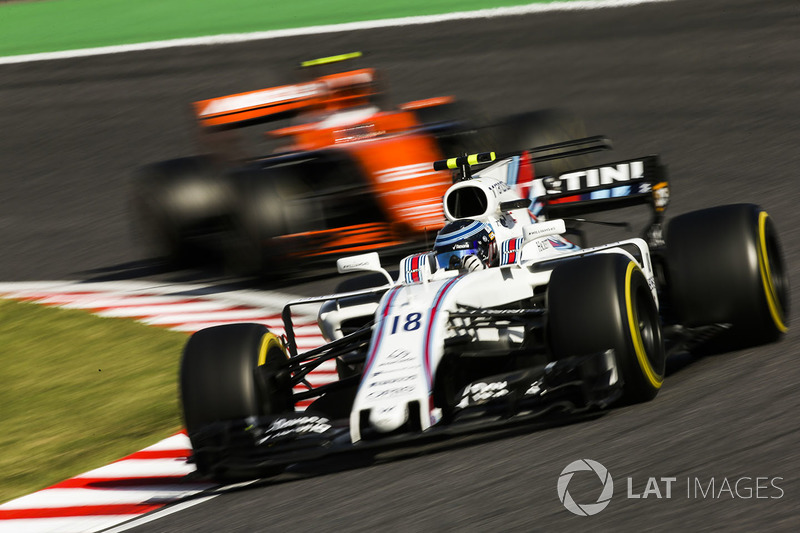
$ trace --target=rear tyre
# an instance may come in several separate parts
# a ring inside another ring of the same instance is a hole
[[[787,331],[789,312],[789,282],[777,233],[772,220],[761,207],[751,204],[736,204],[710,208],[681,215],[671,220],[666,229],[666,283],[676,321],[685,326],[698,326],[716,323],[725,323],[731,326],[728,337],[738,345],[751,345],[774,341]]]
[[[143,168],[135,185],[133,205],[137,226],[141,228],[159,256],[165,257],[172,263],[182,266],[203,262],[209,249],[214,247],[213,238],[229,225],[229,215],[233,200],[231,185],[225,178],[222,170],[205,157],[198,156],[160,162]]]
[[[322,213],[313,201],[311,191],[306,187],[302,169],[295,167],[276,168],[241,171],[235,177],[237,203],[234,208],[232,231],[226,244],[225,255],[226,269],[238,275],[260,275],[280,273],[289,268],[288,259],[293,253],[303,251],[296,241],[279,238],[284,236],[323,229]]]
[[[555,358],[585,355],[613,349],[623,382],[623,402],[636,403],[653,399],[662,386],[665,368],[665,351],[657,307],[645,277],[638,265],[623,255],[610,253],[593,255],[570,261],[556,267],[551,276],[547,291],[548,331],[550,348]]]
[[[197,449],[202,447],[197,439],[198,434],[210,424],[259,416],[294,411],[287,357],[279,339],[263,325],[245,323],[219,326],[201,330],[191,336],[184,349],[180,370],[180,393],[186,430],[193,445]],[[194,455],[198,469],[203,474],[222,477],[210,469],[217,461],[217,457],[207,452]]]

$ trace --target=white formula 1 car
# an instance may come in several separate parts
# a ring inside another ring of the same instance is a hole
[[[435,162],[436,169],[453,168],[457,175],[442,201],[448,224],[439,232],[433,249],[401,260],[396,279],[381,267],[377,253],[338,260],[339,272],[371,271],[386,279],[357,290],[290,302],[283,311],[287,336],[282,339],[256,323],[219,326],[194,333],[183,353],[180,380],[184,417],[199,472],[222,480],[266,474],[289,464],[343,450],[366,449],[459,432],[481,430],[519,420],[571,416],[603,409],[620,402],[633,403],[654,399],[663,384],[666,356],[714,342],[717,349],[775,341],[787,330],[788,290],[777,233],[765,210],[749,204],[715,207],[675,217],[661,230],[669,193],[666,171],[655,155],[576,170],[557,176],[533,177],[536,162],[577,156],[609,147],[605,138],[592,137],[500,156],[488,153]],[[585,249],[565,237],[578,214],[637,203],[650,204],[654,218],[643,236]],[[327,345],[298,354],[291,319],[292,307],[309,304],[319,305],[319,323]],[[329,359],[336,362],[339,381],[297,391],[310,372]],[[314,400],[304,412],[296,411],[296,403]]]

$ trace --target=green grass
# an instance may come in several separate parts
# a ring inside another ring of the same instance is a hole
[[[182,347],[188,337],[184,334],[146,326],[129,320],[101,318],[83,311],[49,308],[34,304],[0,300],[0,366],[3,378],[0,390],[0,502],[32,492],[122,457],[177,432],[181,426],[178,397],[178,367]]]
[[[425,15],[533,3],[537,0],[382,0],[377,2],[364,0],[300,0],[292,2],[255,0],[50,0],[0,4],[0,56],[73,49],[229,33],[249,32],[418,15]]]

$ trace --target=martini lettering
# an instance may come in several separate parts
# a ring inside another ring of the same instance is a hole
[[[622,163],[612,166],[607,166],[568,173],[559,176],[536,179],[532,182],[531,197],[536,197],[594,188],[620,183],[640,180],[644,178],[644,161],[633,161],[628,163]]]

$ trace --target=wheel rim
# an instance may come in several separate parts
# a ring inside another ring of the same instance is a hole
[[[639,284],[632,288],[632,276],[635,271],[640,271],[638,267],[634,262],[629,262],[626,274],[626,300],[630,333],[639,366],[652,389],[659,389],[663,382],[661,337],[657,314],[654,310],[648,288]],[[632,289],[636,292],[632,299]]]
[[[784,334],[787,330],[786,321],[788,302],[788,284],[785,273],[782,254],[770,221],[768,221],[768,214],[762,210],[759,214],[759,242],[758,251],[759,267],[766,298],[766,302],[771,316],[777,330]]]
[[[650,365],[657,374],[661,375],[660,347],[661,343],[661,337],[657,314],[651,301],[651,297],[648,290],[639,286],[636,296],[636,311],[639,334],[641,337],[644,350]]]

